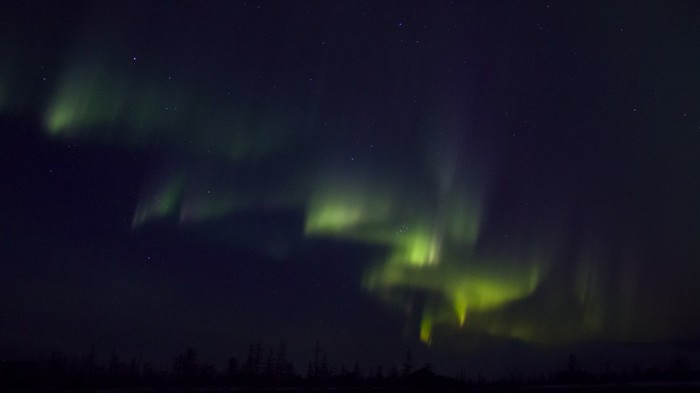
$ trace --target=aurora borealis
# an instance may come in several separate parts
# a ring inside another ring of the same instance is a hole
[[[432,2],[246,2],[193,4],[186,2],[75,2],[34,7],[15,3],[1,18],[0,103],[5,161],[0,291],[0,314],[18,316],[0,328],[0,355],[45,350],[55,346],[116,346],[164,357],[184,340],[214,357],[257,340],[287,340],[301,353],[319,339],[342,361],[390,362],[410,346],[427,359],[502,353],[509,346],[543,352],[600,342],[626,345],[700,339],[700,224],[700,110],[700,56],[694,44],[700,32],[690,16],[698,7],[689,2],[664,5]]]

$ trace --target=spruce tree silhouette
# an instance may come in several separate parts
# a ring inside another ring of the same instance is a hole
[[[190,347],[184,352],[176,357],[173,366],[173,374],[177,381],[186,385],[190,385],[196,382],[197,372],[198,374],[197,354],[195,350]],[[131,372],[134,372],[137,367],[136,359],[132,359]]]

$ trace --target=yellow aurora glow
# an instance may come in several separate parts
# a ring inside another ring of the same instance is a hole
[[[513,261],[479,256],[473,251],[478,235],[480,208],[474,196],[459,192],[467,187],[447,187],[432,210],[423,204],[416,214],[416,203],[399,197],[402,193],[390,188],[372,187],[360,182],[344,188],[333,183],[313,196],[307,213],[306,236],[324,236],[351,240],[386,246],[389,250],[386,258],[367,269],[363,282],[363,288],[404,309],[407,299],[394,293],[423,293],[431,304],[421,309],[420,339],[428,345],[432,340],[433,328],[440,325],[468,327],[469,314],[497,309],[532,294],[539,284],[545,265],[544,261],[534,258]]]

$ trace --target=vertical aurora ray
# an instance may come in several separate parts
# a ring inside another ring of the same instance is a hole
[[[161,184],[149,185],[149,189],[144,192],[142,197],[138,204],[132,220],[132,227],[135,228],[154,218],[163,218],[175,214],[181,203],[185,182],[185,178],[180,174],[173,174],[165,179]]]

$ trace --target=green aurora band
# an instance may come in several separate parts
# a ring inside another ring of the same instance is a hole
[[[303,235],[308,238],[331,238],[377,246],[387,251],[368,264],[361,287],[410,315],[419,315],[418,337],[427,344],[439,342],[442,333],[458,337],[481,334],[547,344],[597,337],[632,338],[637,318],[630,312],[614,315],[614,307],[605,308],[603,269],[595,252],[576,256],[572,285],[556,286],[549,277],[557,255],[556,240],[542,241],[536,253],[526,247],[517,252],[496,252],[480,246],[485,198],[489,189],[456,170],[455,160],[433,157],[421,163],[429,175],[407,180],[374,171],[361,171],[348,176],[331,170],[321,176],[315,171],[328,166],[320,159],[312,169],[301,169],[284,181],[273,178],[274,186],[256,189],[245,183],[212,180],[218,188],[214,194],[195,169],[167,168],[146,185],[132,220],[134,229],[152,220],[174,217],[182,224],[220,219],[236,211],[272,207],[305,212]],[[176,152],[228,162],[231,167],[249,164],[251,173],[283,149],[293,150],[314,136],[297,118],[277,114],[273,105],[258,111],[236,101],[223,106],[199,93],[163,83],[145,83],[141,78],[117,76],[106,67],[97,65],[79,65],[70,67],[57,84],[44,111],[44,123],[48,136],[121,144],[138,148],[166,145]],[[635,295],[632,278],[619,284],[622,309],[629,310]],[[549,321],[535,316],[542,315],[541,305],[574,313],[575,327],[566,324],[572,315],[554,313]],[[7,79],[0,80],[0,110],[14,94]],[[587,249],[595,250],[595,242],[590,241]]]
[[[50,135],[99,140],[105,142],[123,143],[138,147],[164,143],[181,150],[196,150],[203,154],[211,154],[233,160],[251,160],[265,157],[288,141],[290,130],[295,127],[295,121],[264,110],[256,109],[240,101],[231,100],[227,105],[217,104],[210,98],[191,90],[180,88],[166,80],[158,83],[150,82],[151,78],[118,77],[105,66],[97,65],[76,65],[69,68],[60,79],[56,91],[51,98],[44,117],[45,128]]]

